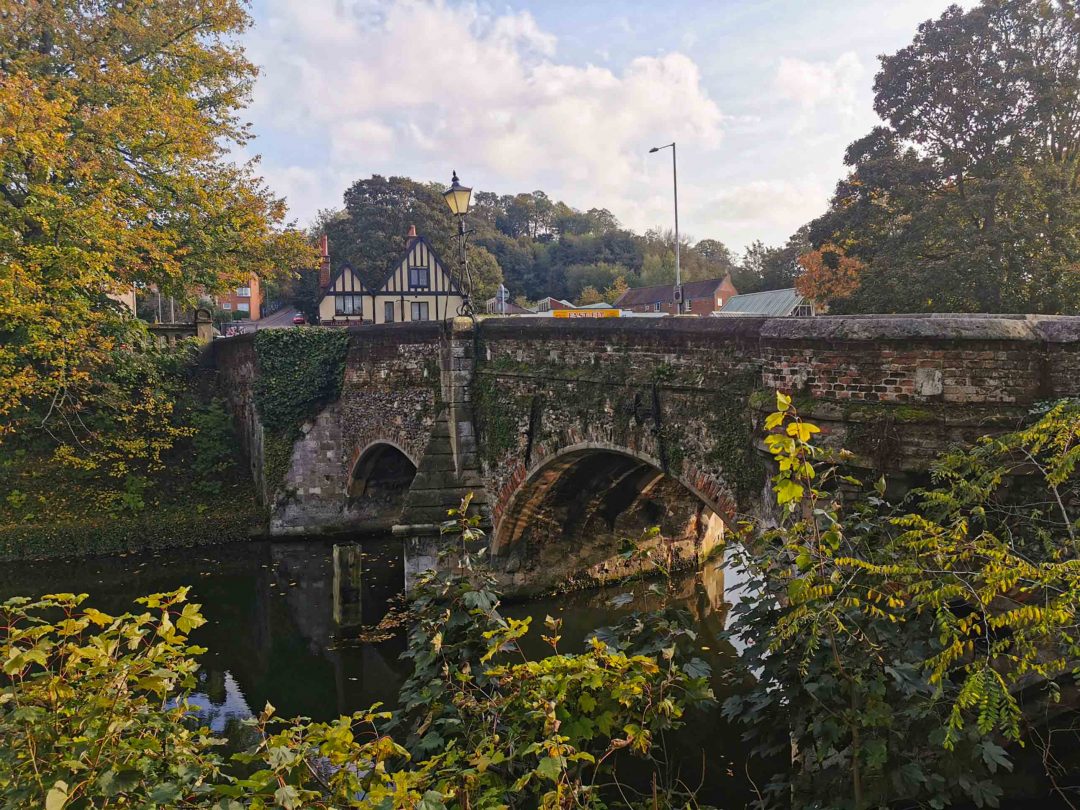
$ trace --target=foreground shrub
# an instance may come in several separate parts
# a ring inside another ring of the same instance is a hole
[[[187,633],[204,622],[197,605],[185,602],[186,590],[140,599],[144,612],[114,617],[81,605],[85,597],[65,593],[37,599],[13,598],[0,606],[0,650],[6,682],[0,692],[0,791],[5,807],[97,807],[125,803],[136,806],[174,805],[212,800],[220,764],[212,752],[218,740],[187,723],[194,711],[185,698],[194,685],[195,656],[203,651],[187,643]]]
[[[935,467],[933,484],[897,507],[886,501],[884,479],[867,495],[833,458],[811,442],[818,429],[802,419],[785,396],[778,395],[778,409],[767,421],[767,444],[778,461],[773,486],[783,521],[748,552],[746,564],[762,574],[735,613],[747,650],[743,660],[757,677],[753,693],[727,701],[725,713],[745,723],[757,756],[793,750],[795,767],[775,776],[769,792],[779,802],[794,800],[796,806],[870,807],[899,802],[940,807],[958,800],[993,806],[1003,794],[1002,773],[1012,768],[1013,754],[1051,714],[1044,711],[1059,698],[1059,680],[1075,674],[1080,652],[1080,564],[1076,551],[1077,460],[1080,456],[1080,404],[1066,401],[1051,408],[1025,429],[946,454]],[[1023,698],[1042,704],[1043,718],[1024,710]],[[1064,716],[1050,721],[1059,730],[1069,726]],[[1043,758],[1049,769],[1057,756],[1048,750]]]
[[[256,743],[226,763],[218,753],[223,742],[198,724],[197,708],[188,702],[201,649],[188,643],[187,633],[204,623],[198,605],[186,602],[187,589],[140,599],[143,611],[112,617],[83,604],[85,597],[68,594],[9,600],[0,607],[0,654],[5,678],[0,691],[0,799],[5,807],[182,807],[187,808],[340,807],[431,808],[612,806],[601,793],[612,785],[615,761],[624,754],[648,762],[659,732],[678,726],[687,707],[712,698],[704,679],[690,677],[671,657],[658,659],[617,650],[594,638],[580,655],[558,653],[558,622],[548,621],[552,654],[535,660],[522,655],[518,642],[528,631],[530,622],[501,618],[495,595],[454,577],[429,579],[418,610],[418,627],[445,626],[457,641],[414,633],[410,654],[419,668],[405,697],[411,708],[398,722],[410,728],[407,747],[388,734],[390,715],[375,708],[327,723],[276,719],[272,705],[250,721]],[[653,784],[654,801],[666,807],[687,799],[687,791]],[[420,712],[415,698],[424,694],[428,711]],[[461,598],[447,602],[436,596],[453,592]]]

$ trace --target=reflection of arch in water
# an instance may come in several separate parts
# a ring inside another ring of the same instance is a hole
[[[417,473],[417,463],[398,443],[388,440],[378,440],[367,445],[358,455],[350,476],[347,489],[348,498],[347,510],[352,518],[359,522],[390,526],[399,521],[406,496]]]
[[[728,492],[722,482],[696,475],[676,477],[663,471],[660,462],[641,452],[615,446],[592,443],[571,446],[540,461],[501,506],[491,546],[495,563],[513,578],[514,583],[529,590],[540,589],[575,579],[602,581],[632,574],[654,563],[624,559],[620,553],[627,539],[637,539],[648,527],[659,526],[662,536],[651,543],[659,553],[671,553],[681,563],[697,562],[723,539],[725,517],[731,518],[728,499],[714,496]]]

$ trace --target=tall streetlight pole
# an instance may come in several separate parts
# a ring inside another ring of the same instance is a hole
[[[683,309],[683,300],[681,282],[679,226],[678,221],[677,169],[676,154],[676,143],[672,143],[664,146],[654,147],[649,150],[650,154],[655,153],[667,148],[671,148],[672,152],[674,207],[675,235],[675,286],[673,292],[673,299],[675,303],[676,313],[681,313]]]

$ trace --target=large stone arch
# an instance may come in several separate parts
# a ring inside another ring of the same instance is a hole
[[[724,526],[734,519],[734,501],[726,484],[684,460],[678,471],[664,469],[663,461],[642,450],[604,441],[581,441],[535,452],[528,467],[521,464],[499,496],[494,509],[490,551],[493,566],[516,586],[539,589],[606,580],[637,573],[646,565],[643,561],[627,562],[615,552],[651,525],[661,527],[661,535],[652,542],[682,563],[698,562],[723,538]]]

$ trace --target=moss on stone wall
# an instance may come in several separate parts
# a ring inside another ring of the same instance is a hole
[[[522,415],[516,412],[517,399],[511,395],[500,391],[498,377],[493,374],[479,372],[474,377],[472,388],[472,399],[474,419],[478,435],[478,444],[483,460],[492,466],[507,453],[516,448],[518,439],[517,426]],[[527,405],[524,414],[527,419],[528,413]]]
[[[614,445],[640,446],[640,431],[655,432],[661,462],[670,474],[679,475],[687,459],[701,469],[715,468],[739,499],[752,497],[764,483],[765,467],[754,446],[754,412],[749,402],[761,376],[755,368],[724,375],[717,388],[716,374],[695,364],[662,363],[635,366],[627,353],[603,354],[603,362],[564,364],[560,349],[537,349],[544,358],[530,363],[506,352],[489,361],[480,363],[473,390],[474,411],[484,462],[493,467],[519,446],[519,432],[529,421],[530,396],[521,395],[522,390],[540,392],[545,400],[540,432],[533,444],[558,440],[558,432],[571,427],[586,436],[594,427],[605,431]],[[655,412],[654,386],[661,406],[658,426]]]
[[[268,495],[271,499],[288,474],[293,445],[300,436],[300,428],[304,422],[315,418],[326,405],[340,397],[350,336],[345,331],[334,329],[272,329],[258,331],[254,346],[259,370],[253,392],[255,405],[264,429],[264,473]]]
[[[755,434],[758,426],[749,400],[759,381],[759,374],[755,371],[731,376],[722,389],[710,393],[703,403],[709,432],[706,461],[719,466],[723,471],[724,479],[734,492],[738,502],[742,503],[759,492],[765,483],[766,470],[764,462],[755,447]]]

